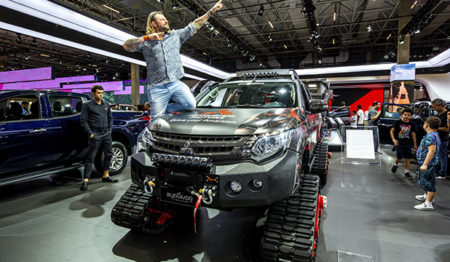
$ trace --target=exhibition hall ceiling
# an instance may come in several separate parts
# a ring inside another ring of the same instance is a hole
[[[396,61],[396,52],[399,36],[401,40],[407,35],[411,35],[411,61],[426,60],[450,47],[450,2],[442,0],[412,0],[410,8],[413,18],[404,31],[398,33],[399,9],[399,1],[391,0],[280,0],[224,0],[222,10],[215,14],[208,25],[204,27],[182,47],[182,53],[228,72],[239,70],[259,68],[307,68],[327,66],[355,65]],[[129,71],[129,64],[121,61],[56,44],[4,30],[0,30],[2,40],[0,46],[0,56],[7,59],[2,61],[0,70],[34,67],[39,64],[43,66],[53,65],[58,74],[79,73],[97,73],[106,78],[125,78]],[[147,16],[153,10],[163,11],[173,29],[183,27],[214,5],[216,1],[205,0],[54,0],[54,2],[132,34],[139,36],[145,34]]]

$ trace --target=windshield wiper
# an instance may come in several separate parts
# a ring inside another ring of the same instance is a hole
[[[236,108],[264,108],[264,106],[260,105],[244,104],[240,105],[234,105],[229,107]]]
[[[196,106],[196,108],[218,108],[218,106],[206,105],[202,105],[204,106]]]

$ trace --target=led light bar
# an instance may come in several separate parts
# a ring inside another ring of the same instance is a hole
[[[127,40],[136,36],[125,32],[90,18],[81,14],[49,1],[43,0],[2,0],[1,5],[14,10],[42,19],[77,31],[97,37],[116,44],[121,45]],[[230,77],[231,74],[210,66],[204,63],[198,61],[192,58],[181,54],[181,58],[183,65],[194,70],[205,73],[218,78],[224,79]],[[115,56],[110,56],[120,60],[130,62],[130,61],[123,56],[115,54]],[[87,46],[78,44],[76,48],[82,49],[90,52],[99,53],[86,49]],[[131,62],[145,66],[145,62],[140,60],[141,63]],[[39,37],[51,41],[55,41],[45,38]],[[135,61],[137,59],[128,58]],[[5,28],[12,31],[11,29]],[[3,29],[4,27],[0,25]]]
[[[215,167],[210,158],[202,157],[198,157],[190,156],[178,155],[159,153],[153,153],[151,156],[151,160],[156,164],[162,164],[162,165],[166,164],[174,166],[191,167],[205,169],[211,174],[215,173]]]
[[[39,68],[19,70],[12,71],[0,72],[0,83],[4,83],[23,82],[27,81],[46,80],[52,79],[52,68],[50,67],[42,67],[44,68]]]

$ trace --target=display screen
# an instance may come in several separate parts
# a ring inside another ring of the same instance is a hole
[[[415,80],[415,64],[399,64],[401,65],[396,65],[392,66],[391,71],[390,78],[390,82],[396,81]]]
[[[0,83],[6,83],[21,82],[28,81],[45,80],[52,79],[52,68],[50,67],[46,67],[42,68],[28,69],[0,72]]]

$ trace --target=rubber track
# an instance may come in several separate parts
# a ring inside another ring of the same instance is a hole
[[[142,190],[136,185],[132,184],[112,209],[111,218],[112,222],[119,226],[127,228],[136,230],[140,228],[142,218],[147,207],[150,202],[151,198],[150,194],[146,193]]]
[[[311,174],[317,175],[319,176],[321,181],[320,182],[323,187],[325,185],[327,180],[326,176],[327,176],[328,165],[327,160],[328,162],[328,144],[324,143],[320,143],[315,151],[314,156],[314,160],[311,171]]]
[[[319,190],[319,177],[314,175],[305,175],[302,179],[301,185],[299,189],[294,195],[287,199],[274,204],[269,210],[261,242],[261,256],[264,261],[313,261],[314,245],[314,236],[316,212]]]

